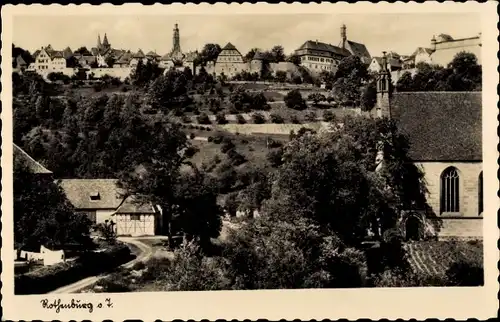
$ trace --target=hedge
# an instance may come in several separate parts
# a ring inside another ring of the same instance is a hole
[[[101,274],[113,270],[118,266],[132,260],[135,257],[131,253],[129,248],[124,244],[118,244],[109,247],[107,250],[100,252],[89,252],[82,254],[79,258],[72,262],[67,262],[45,267],[41,269],[21,275],[15,276],[15,294],[44,294],[66,285],[76,282],[87,277]]]

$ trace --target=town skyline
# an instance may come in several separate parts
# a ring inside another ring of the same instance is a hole
[[[347,39],[365,44],[372,56],[380,56],[383,51],[394,51],[400,54],[409,55],[418,47],[428,47],[432,37],[442,33],[448,34],[454,38],[465,38],[477,35],[480,30],[479,15],[471,13],[437,13],[435,14],[405,14],[401,15],[389,14],[348,14],[273,15],[272,19],[267,15],[202,15],[162,16],[67,16],[18,16],[14,19],[13,34],[13,43],[32,52],[49,44],[61,50],[69,46],[73,51],[83,46],[89,49],[96,46],[98,34],[102,38],[106,33],[113,48],[135,51],[141,49],[146,52],[152,50],[161,55],[172,50],[172,34],[175,23],[179,25],[182,51],[187,52],[202,49],[206,43],[217,43],[222,47],[229,42],[235,45],[243,55],[252,48],[269,49],[277,44],[283,46],[286,54],[290,54],[307,40],[316,40],[338,46],[340,42],[340,28],[343,23],[347,26]],[[44,28],[31,28],[35,24]],[[203,28],[197,28],[202,23]],[[81,29],[83,25],[89,27]]]

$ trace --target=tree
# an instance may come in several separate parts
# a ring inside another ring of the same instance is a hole
[[[279,63],[280,62],[284,62],[286,58],[286,57],[284,53],[284,48],[280,45],[275,45],[271,50],[271,54],[273,58],[273,62]]]
[[[252,60],[253,59],[255,55],[259,50],[258,48],[254,48],[250,49],[248,53],[244,56],[245,61],[247,61],[247,62]]]
[[[72,242],[82,245],[84,249],[90,247],[91,243],[89,232],[91,222],[85,215],[76,213],[70,203],[65,197],[64,193],[57,183],[53,182],[50,178],[44,178],[31,173],[29,169],[18,160],[15,160],[14,177],[14,236],[16,248],[33,251],[39,251],[41,245],[51,248],[63,248]]]
[[[411,73],[407,72],[404,72],[398,80],[396,84],[396,89],[401,92],[405,92],[412,91],[413,87],[413,81]]]
[[[105,61],[107,66],[111,68],[112,68],[116,60],[113,56],[110,56],[106,57]]]
[[[292,63],[297,66],[301,64],[301,59],[298,55],[294,54],[292,54],[288,56],[287,61]]]
[[[425,190],[423,175],[416,166],[410,163],[407,155],[408,145],[406,138],[398,132],[394,121],[385,119],[377,120],[351,117],[347,117],[341,122],[345,125],[337,131],[323,135],[307,133],[297,136],[284,148],[283,164],[277,169],[270,199],[265,202],[265,213],[276,219],[294,223],[301,218],[310,219],[348,244],[355,245],[365,238],[367,229],[382,233],[394,227],[399,213],[401,209],[426,209]],[[375,157],[379,148],[384,152],[384,170],[376,171]]]
[[[482,73],[482,69],[478,62],[477,58],[474,54],[462,51],[456,54],[452,61],[448,64],[448,69],[452,71],[452,75],[449,76],[448,83],[452,89],[450,90],[461,91],[468,91],[479,90],[481,89]]]
[[[308,96],[308,100],[312,100],[316,106],[321,101],[326,101],[326,97],[323,94],[319,93],[313,93]]]
[[[288,108],[299,110],[303,110],[307,108],[307,106],[299,90],[295,89],[287,93],[287,94],[284,98],[285,103]]]
[[[371,82],[363,87],[362,89],[361,98],[361,104],[362,110],[367,111],[369,111],[375,106],[377,98],[377,91],[375,82]]]
[[[75,51],[74,52],[75,54],[86,55],[91,55],[90,51],[84,46],[83,46],[79,48]]]
[[[281,71],[281,70],[276,72],[276,76],[275,76],[277,81],[281,83],[285,83],[287,79],[287,73],[285,71]]]
[[[209,44],[205,44],[198,59],[199,60],[196,65],[201,64],[199,65],[205,66],[207,62],[212,61],[216,61],[217,58],[219,54],[222,50],[220,46],[221,45],[210,43]]]

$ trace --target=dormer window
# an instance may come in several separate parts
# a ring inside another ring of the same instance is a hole
[[[97,201],[101,199],[100,196],[101,195],[97,192],[92,192],[90,195],[90,199],[93,201]]]

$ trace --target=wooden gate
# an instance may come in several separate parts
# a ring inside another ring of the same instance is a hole
[[[122,236],[126,235],[135,236],[150,235],[154,235],[155,230],[154,219],[155,216],[152,214],[120,214],[116,216],[116,224],[117,235]]]

